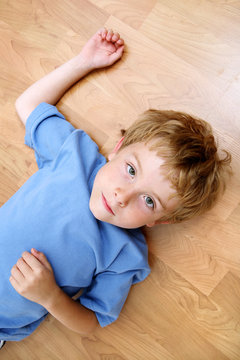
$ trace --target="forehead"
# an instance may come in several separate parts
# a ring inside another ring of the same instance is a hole
[[[162,172],[163,170],[162,165],[165,163],[163,158],[161,156],[157,155],[157,152],[153,150],[150,150],[150,146],[144,143],[136,143],[128,146],[127,146],[119,151],[119,155],[121,155],[124,157],[129,156],[133,156],[138,162],[140,166],[144,165],[144,168],[140,169],[142,170],[146,169],[155,171],[156,174]]]

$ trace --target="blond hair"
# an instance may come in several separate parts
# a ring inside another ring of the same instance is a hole
[[[151,141],[150,150],[156,151],[157,155],[165,159],[166,176],[171,182],[176,191],[176,195],[179,200],[178,205],[175,209],[167,213],[159,220],[163,221],[178,222],[189,219],[206,211],[212,208],[221,194],[225,189],[226,184],[224,174],[231,161],[231,155],[224,149],[225,157],[221,160],[217,152],[217,147],[210,124],[203,120],[191,116],[183,112],[152,110],[148,110],[141,115],[138,119],[125,133],[121,149],[134,143],[143,142],[147,144]]]

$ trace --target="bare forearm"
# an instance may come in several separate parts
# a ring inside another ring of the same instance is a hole
[[[94,313],[90,310],[84,307],[79,303],[73,300],[60,289],[59,288],[58,294],[51,303],[46,305],[47,310],[59,321],[67,327],[72,330],[81,334],[88,334],[94,331],[98,324],[97,319]]]
[[[42,102],[46,102],[50,104],[55,105],[64,94],[69,88],[92,70],[82,59],[80,54],[73,58],[59,67],[36,82],[27,89],[16,101],[16,109],[19,116],[23,123],[25,124],[28,117],[33,110],[38,105]]]
[[[118,33],[113,33],[112,30],[100,29],[97,33],[92,36],[82,49],[79,55],[70,60],[35,83],[26,90],[16,101],[16,109],[19,116],[23,123],[25,124],[28,117],[35,107],[42,102],[46,102],[55,105],[70,87],[88,73],[97,68],[103,68],[111,65],[120,59],[123,53],[124,46],[124,42]]]

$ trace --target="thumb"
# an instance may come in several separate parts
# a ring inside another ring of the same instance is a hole
[[[43,253],[39,251],[34,248],[32,248],[31,251],[32,255],[34,255],[42,264],[43,265],[50,270],[52,270],[52,268],[46,257]]]
[[[120,45],[122,46],[119,46],[115,52],[111,55],[111,64],[115,63],[115,62],[121,58],[123,53],[124,47],[124,45]]]

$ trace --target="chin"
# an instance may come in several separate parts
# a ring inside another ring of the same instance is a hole
[[[95,210],[94,205],[93,207],[90,201],[89,206],[89,208],[92,214],[97,220],[101,220],[98,215],[96,209]]]

